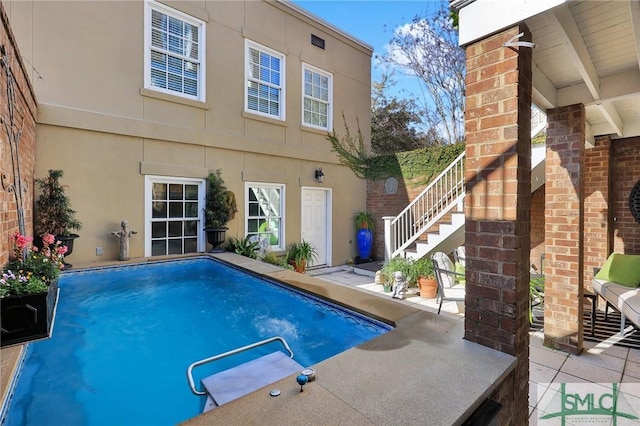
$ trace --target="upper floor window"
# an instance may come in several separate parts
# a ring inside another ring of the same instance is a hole
[[[205,22],[156,2],[148,1],[146,5],[145,34],[145,88],[198,100],[204,101],[205,49]]]
[[[309,65],[303,63],[303,123],[306,125],[327,130],[332,130],[332,75]]]
[[[281,120],[285,120],[285,55],[250,41],[246,39],[246,58],[245,71],[246,77],[245,110]]]

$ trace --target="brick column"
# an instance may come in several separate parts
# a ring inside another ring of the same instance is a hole
[[[610,147],[611,141],[609,137],[603,137],[596,140],[594,148],[585,150],[584,174],[584,186],[587,190],[585,194],[584,213],[584,287],[592,291],[591,281],[594,275],[594,268],[601,267],[611,251],[611,243],[609,235],[609,224],[611,220],[611,209],[609,209],[610,177]]]
[[[545,254],[545,281],[544,344],[559,349],[573,353],[580,353],[583,345],[583,306],[581,302],[583,293],[584,237],[584,203],[583,190],[585,117],[584,106],[580,104],[548,110],[547,147],[545,172],[546,176]]]
[[[530,234],[531,168],[531,130],[532,54],[531,48],[517,48],[503,47],[504,43],[521,32],[526,34],[519,40],[531,40],[531,35],[526,25],[520,25],[488,38],[467,46],[466,109],[465,116],[466,138],[466,172],[467,194],[465,202],[466,228],[466,271],[465,338],[516,356],[519,361],[509,385],[505,382],[502,386],[513,387],[507,392],[497,392],[509,408],[504,414],[513,417],[504,420],[514,424],[526,424],[528,419],[528,352],[529,346],[528,301]]]

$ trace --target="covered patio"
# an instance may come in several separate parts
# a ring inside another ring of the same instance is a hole
[[[533,216],[541,204],[544,218],[543,237],[535,249],[545,254],[545,296],[544,345],[578,355],[584,344],[583,303],[596,267],[600,267],[611,252],[640,254],[640,225],[633,219],[628,204],[630,190],[640,178],[640,4],[636,1],[579,1],[545,0],[525,2],[484,0],[453,0],[450,5],[459,11],[460,44],[465,48],[467,59],[466,96],[466,214],[467,290],[465,324],[465,338],[517,356],[519,360],[513,379],[513,394],[496,392],[496,398],[513,406],[513,424],[526,424],[529,341],[527,315],[529,269]],[[530,120],[532,103],[546,111],[548,118],[544,195],[532,200],[530,169]]]

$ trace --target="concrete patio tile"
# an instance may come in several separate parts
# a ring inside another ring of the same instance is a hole
[[[540,400],[550,385],[547,383],[540,384],[529,381],[529,404],[530,408],[536,408],[539,400]],[[531,415],[531,409],[530,412]]]
[[[534,362],[559,371],[560,369],[568,357],[567,353],[559,351],[539,345],[530,344],[530,352],[529,359]],[[531,342],[535,341],[531,338]]]
[[[574,375],[569,374],[565,372],[560,371],[556,376],[553,381],[552,383],[589,383],[590,381],[579,377]]]
[[[593,342],[584,340],[584,344],[585,352],[596,355],[600,354],[604,354],[622,359],[626,359],[629,353],[629,348],[617,346],[602,342]]]
[[[630,349],[629,352],[628,356],[628,360],[640,363],[640,349]]]
[[[551,383],[559,370],[531,361],[529,363],[529,377],[530,383],[536,383],[534,384],[545,383]]]
[[[635,396],[633,397],[640,398],[640,382],[630,382],[625,379],[627,378],[623,378],[623,382],[620,385],[620,391],[628,395]],[[640,404],[637,406],[640,407]]]
[[[580,362],[582,362],[601,367],[621,373],[623,372],[625,365],[625,359],[609,355],[605,353],[595,354],[588,352],[584,352],[580,355],[576,356],[572,355],[570,358]]]
[[[639,381],[640,381],[640,362],[636,362],[628,360],[626,364],[624,372],[624,376],[631,376],[635,378]]]
[[[560,372],[582,378],[587,381],[595,383],[609,383],[620,382],[622,377],[622,373],[584,361],[582,361],[577,357],[569,357],[565,362],[560,371]]]

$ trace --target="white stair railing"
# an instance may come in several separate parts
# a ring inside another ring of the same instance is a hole
[[[464,182],[464,165],[465,153],[463,152],[437,177],[396,217],[385,217],[385,238],[386,258],[392,258],[398,256],[443,216],[455,206],[462,201],[465,195]]]
[[[464,166],[465,152],[462,152],[440,175],[397,216],[383,217],[385,224],[385,258],[389,259],[400,255],[426,231],[455,206],[463,201],[465,195],[464,182]],[[545,159],[544,147],[532,147],[532,170],[536,172],[536,176],[532,176],[532,191],[538,188],[544,181],[544,165],[541,169],[541,177],[538,165]],[[531,125],[532,125],[531,134],[532,138],[545,129],[547,122],[546,114],[535,106],[532,110]]]

